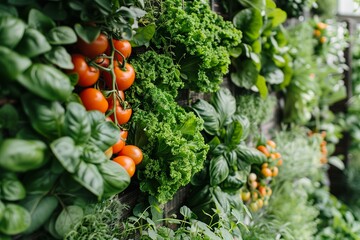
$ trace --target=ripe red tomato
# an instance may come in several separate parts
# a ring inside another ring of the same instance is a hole
[[[112,160],[119,164],[126,170],[130,177],[132,177],[134,175],[135,171],[136,168],[135,163],[130,157],[126,156],[119,156],[115,158]]]
[[[95,61],[97,64],[103,67],[107,68],[109,66],[110,62],[108,58],[107,58],[99,57],[101,58],[97,58]]]
[[[122,148],[118,155],[121,156],[127,156],[133,159],[136,165],[140,164],[141,163],[143,159],[143,155],[142,150],[138,147],[134,145],[127,145]]]
[[[116,98],[117,99],[116,104],[119,105],[119,98],[123,101],[125,101],[125,95],[124,91],[119,90],[117,95]],[[111,110],[113,106],[113,95],[111,94],[107,99],[107,100],[109,104],[109,109]]]
[[[115,66],[114,65],[114,70],[116,78],[116,82],[119,90],[123,90],[123,91],[129,88],[133,83],[135,79],[135,71],[133,67],[128,63],[125,64],[125,69],[121,69],[121,68],[117,62],[114,62]],[[112,88],[112,83],[111,74],[108,72],[103,72],[103,75],[106,83],[109,88]]]
[[[125,145],[125,141],[126,141],[128,135],[128,131],[124,130],[121,130],[120,135],[119,141],[112,146],[113,153],[117,153],[121,151]]]
[[[86,61],[84,56],[79,54],[74,54],[70,57],[72,57],[72,62],[74,65],[74,69],[70,70],[69,73],[77,73],[78,75],[78,81],[77,85],[81,86],[82,87],[88,87],[94,84],[98,81],[100,75],[100,71],[96,68],[88,65]]]
[[[129,58],[131,54],[132,50],[132,48],[130,42],[126,40],[119,40],[113,39],[113,43],[116,50],[120,52],[125,58]],[[119,53],[115,53],[115,59],[116,59],[121,62],[122,62],[123,58]]]
[[[98,37],[98,38],[93,41],[94,42],[88,43],[86,42],[80,38],[78,38],[77,47],[82,54],[90,58],[94,58],[99,55],[104,53],[108,47],[109,45],[108,39],[106,35],[101,33]]]
[[[104,113],[107,111],[108,107],[108,103],[106,100],[106,99],[102,93],[98,90],[94,88],[86,88],[88,89],[84,89],[79,95],[83,103],[83,104],[87,110],[97,110],[103,113]]]
[[[115,115],[118,123],[119,125],[127,123],[130,119],[132,114],[132,109],[130,108],[125,109],[120,105],[122,104],[117,104],[115,109],[115,113],[116,114],[111,114],[111,119],[115,122],[114,118],[115,119],[114,115]],[[111,111],[111,108],[110,109]]]

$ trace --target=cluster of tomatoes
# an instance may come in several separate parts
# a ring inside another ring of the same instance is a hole
[[[143,155],[141,149],[133,145],[126,145],[126,141],[128,133],[126,126],[130,119],[132,114],[132,110],[129,104],[125,99],[125,91],[134,83],[135,77],[135,72],[133,67],[128,61],[132,51],[131,43],[126,40],[118,40],[101,33],[93,42],[88,43],[79,38],[78,42],[73,46],[71,57],[74,68],[67,73],[72,74],[76,74],[78,77],[77,88],[79,92],[79,96],[84,106],[88,111],[93,110],[97,110],[105,114],[107,121],[113,121],[121,130],[119,141],[111,147],[105,152],[107,156],[124,167],[131,177],[134,175],[136,167],[134,167],[142,161]]]
[[[263,153],[267,157],[267,161],[260,166],[256,165],[252,165],[252,169],[250,174],[249,174],[247,183],[241,190],[241,196],[244,203],[248,204],[251,210],[255,212],[262,208],[264,206],[266,206],[272,193],[272,189],[270,187],[271,180],[278,175],[279,171],[278,167],[282,165],[283,161],[282,157],[280,153],[276,151],[276,144],[273,140],[268,140],[265,145],[260,145],[256,148]]]
[[[313,35],[318,41],[318,43],[322,44],[326,43],[328,39],[327,38],[326,34],[327,24],[326,24],[322,22],[319,22],[315,24],[315,29],[314,27]]]
[[[328,158],[327,141],[325,140],[326,136],[326,131],[322,131],[319,133],[315,133],[311,131],[309,133],[308,131],[308,136],[311,137],[315,135],[319,135],[321,140],[320,143],[320,149],[321,153],[320,162],[321,164],[325,164],[328,163]]]

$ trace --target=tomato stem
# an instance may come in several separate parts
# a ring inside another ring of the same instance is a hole
[[[115,49],[114,49],[116,52],[117,53],[120,55],[121,55],[123,61],[122,62],[118,61],[120,60],[116,58],[117,61],[122,70],[126,69],[125,68],[126,63],[126,59],[125,57],[119,50]]]
[[[114,70],[114,58],[116,50],[114,46],[114,43],[112,39],[112,36],[110,36],[111,50],[111,55],[109,67],[111,70],[111,74],[112,86],[112,90],[116,90],[118,89],[116,81],[116,76]],[[117,91],[115,91],[112,96],[113,98],[113,108],[112,110],[114,118],[114,123],[115,121],[116,126],[118,126],[118,122],[116,114],[116,105],[117,95]]]

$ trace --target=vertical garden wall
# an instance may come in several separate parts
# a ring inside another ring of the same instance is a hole
[[[41,1],[6,0],[0,3],[0,134],[0,239],[279,239],[360,239],[357,178],[359,169],[357,160],[358,146],[358,43],[351,38],[348,22],[336,18],[336,0],[277,1],[269,0],[252,1],[244,0],[101,0],[89,1],[65,0]],[[354,50],[350,58],[350,45]]]

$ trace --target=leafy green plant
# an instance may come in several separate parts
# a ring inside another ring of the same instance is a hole
[[[180,66],[180,71],[186,88],[194,91],[213,92],[219,89],[219,86],[228,70],[231,54],[238,55],[237,52],[241,42],[242,33],[229,22],[224,21],[222,17],[211,10],[207,2],[199,0],[192,1],[170,0],[166,0],[161,3],[161,9],[156,23],[157,27],[153,42],[157,48],[163,49],[167,49],[173,53],[176,60]]]
[[[280,8],[284,10],[287,14],[289,18],[297,18],[304,15],[304,11],[311,8],[311,6],[315,4],[318,1],[314,0],[292,0],[288,1],[284,0],[276,0],[276,2]]]
[[[142,148],[144,154],[143,164],[138,169],[138,177],[140,181],[140,189],[156,197],[159,202],[164,203],[170,200],[180,187],[187,185],[194,174],[202,169],[208,148],[200,132],[203,127],[203,121],[195,116],[193,112],[187,112],[177,103],[175,98],[179,89],[183,84],[180,78],[179,66],[174,64],[172,58],[167,55],[161,54],[152,51],[148,51],[133,60],[133,65],[137,73],[137,80],[129,91],[128,96],[128,101],[133,105],[134,113],[132,118],[133,124],[130,130],[133,134],[133,139],[127,140]]]

